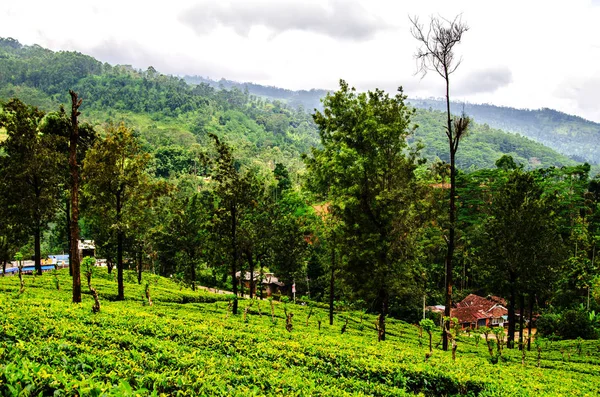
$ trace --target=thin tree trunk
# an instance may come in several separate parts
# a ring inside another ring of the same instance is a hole
[[[455,139],[452,132],[452,123],[450,109],[449,84],[449,80],[446,74],[446,94],[447,116],[447,129],[450,152],[450,195],[449,218],[449,235],[447,243],[446,266],[445,305],[444,316],[450,318],[451,314],[452,300],[453,273],[453,259],[455,236],[455,226],[456,206],[455,202],[456,190],[456,175],[455,162],[456,146]],[[443,350],[448,351],[448,333],[443,331]],[[450,331],[450,322],[446,322],[446,329]]]
[[[82,102],[74,91],[69,91],[72,101],[71,124],[69,154],[69,165],[71,177],[71,196],[70,237],[71,244],[70,253],[70,266],[72,274],[73,288],[72,300],[75,304],[81,302],[80,260],[78,250],[78,245],[80,234],[78,222],[79,218],[79,170],[77,160],[77,143],[79,138],[78,119],[79,112],[78,109]]]
[[[3,278],[5,276],[7,263],[7,259],[5,258],[3,261],[3,273],[2,271]]]
[[[237,282],[236,278],[238,255],[237,245],[236,226],[236,217],[237,215],[235,205],[231,210],[231,230],[232,252],[232,259],[231,270],[233,294],[235,295],[234,302],[233,300],[232,314],[236,315],[238,310],[237,287]]]
[[[42,274],[41,261],[41,228],[38,220],[37,223],[34,233],[34,250],[35,270],[39,276]]]
[[[190,267],[192,286],[192,290],[195,291],[196,291],[196,271],[195,266],[196,264],[192,257],[192,260],[190,261],[191,265]]]
[[[244,283],[245,273],[243,267],[243,265],[241,265],[239,271],[240,269],[239,289],[240,287],[240,297],[243,297],[244,295]]]
[[[531,349],[532,327],[532,323],[534,302],[534,295],[531,291],[529,294],[529,314],[528,333],[527,350],[530,351]]]
[[[142,281],[142,251],[141,246],[138,252],[138,284],[141,285]]]
[[[514,348],[515,324],[515,298],[516,300],[514,285],[514,278],[511,276],[510,281],[511,283],[508,312],[508,320],[509,324],[508,327],[507,344],[507,348]]]
[[[252,253],[247,255],[248,258],[250,274],[250,283],[249,296],[251,300],[253,298],[254,288],[254,264],[253,257]]]
[[[263,285],[264,273],[262,263],[262,261],[260,265],[259,282],[260,298],[262,301],[263,297]]]
[[[525,299],[524,294],[520,293],[520,307],[519,326],[520,324],[519,331],[519,350],[521,350],[524,348],[523,344],[524,340],[524,319]]]
[[[124,292],[123,269],[123,241],[124,237],[122,232],[118,230],[117,235],[117,271],[118,293],[117,300],[124,300]]]
[[[332,244],[332,252],[331,273],[330,278],[329,301],[329,324],[333,326],[334,316],[334,298],[335,276],[335,265],[336,261],[335,252],[335,246],[336,245]]]
[[[116,207],[118,228],[117,235],[117,271],[118,293],[117,300],[124,300],[124,293],[123,270],[123,243],[124,237],[123,233],[121,229],[121,196],[119,192],[116,197]]]
[[[387,314],[388,308],[388,295],[386,291],[382,288],[380,291],[381,303],[381,312],[379,317],[378,328],[378,341],[385,341],[386,337],[385,319]]]
[[[71,240],[71,216],[70,211],[71,206],[70,203],[70,199],[71,198],[67,197],[66,204],[66,232],[68,249],[69,259],[69,275],[71,276],[73,275],[72,268],[71,259],[70,261],[72,243]]]

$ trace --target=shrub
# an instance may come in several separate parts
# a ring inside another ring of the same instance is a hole
[[[575,339],[579,337],[586,339],[593,339],[597,337],[596,333],[590,320],[588,314],[580,310],[568,310],[564,312],[563,311],[561,320],[559,324],[559,335],[565,339]]]
[[[561,317],[559,314],[547,313],[542,315],[538,318],[536,322],[537,326],[537,332],[540,336],[545,337],[557,336],[560,334],[559,329]]]
[[[594,328],[589,315],[585,311],[579,310],[567,310],[560,314],[552,313],[543,314],[537,321],[537,333],[542,337],[566,339],[575,339],[579,337],[585,339],[593,339],[598,336]]]

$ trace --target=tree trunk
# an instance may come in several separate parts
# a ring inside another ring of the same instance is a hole
[[[248,257],[250,276],[250,281],[249,296],[251,300],[253,298],[254,290],[254,266],[253,255],[248,253],[247,257]]]
[[[141,246],[138,252],[138,267],[138,284],[141,285],[142,281],[142,251]]]
[[[79,113],[78,109],[82,102],[74,91],[69,91],[72,101],[71,124],[69,154],[69,165],[71,177],[71,196],[70,237],[71,244],[70,253],[70,265],[73,283],[73,289],[72,300],[75,304],[81,302],[80,260],[78,250],[78,243],[80,235],[78,222],[79,218],[79,170],[77,160],[77,145],[79,137],[78,122],[78,117]]]
[[[237,282],[236,278],[238,255],[237,245],[236,226],[236,214],[237,216],[235,205],[231,210],[231,231],[232,253],[232,257],[231,270],[233,294],[235,296],[232,309],[232,314],[236,315],[238,310],[237,287]]]
[[[259,280],[260,278],[259,284],[260,298],[262,301],[263,297],[263,285],[264,273],[262,263],[262,261],[260,267]]]
[[[519,348],[521,351],[524,347],[523,346],[524,338],[523,333],[524,335],[524,317],[525,299],[524,294],[520,293],[520,301],[519,303],[520,309],[519,326],[520,324],[519,331]]]
[[[529,294],[529,314],[528,333],[527,350],[530,351],[531,349],[532,327],[533,310],[534,304],[534,295],[531,291]]]
[[[67,198],[66,203],[66,232],[68,249],[69,259],[69,275],[71,276],[73,275],[72,268],[71,260],[70,260],[72,244],[71,239],[71,217],[70,211],[71,206],[70,203],[70,198]]]
[[[387,314],[388,308],[388,300],[389,298],[387,293],[383,288],[380,290],[381,306],[381,312],[379,317],[378,328],[378,341],[385,341],[386,337],[385,318]]]
[[[244,272],[243,265],[241,265],[239,271],[240,269],[239,289],[240,287],[240,297],[243,297],[244,295],[244,280],[245,276]]]
[[[193,258],[192,259],[190,262],[191,266],[190,267],[191,278],[192,288],[193,291],[196,291],[196,271],[195,266],[196,264]]]
[[[330,278],[329,301],[329,324],[333,326],[334,316],[334,298],[335,276],[335,265],[336,261],[335,254],[335,248],[332,244],[332,252],[331,273]]]
[[[5,276],[7,263],[7,259],[5,258],[3,261],[3,273],[2,271],[3,278]]]
[[[124,300],[124,292],[123,269],[123,243],[124,237],[122,231],[119,230],[117,233],[117,271],[118,293],[117,300]]]
[[[453,259],[455,236],[455,226],[456,206],[455,202],[456,190],[456,179],[455,158],[457,146],[452,131],[452,123],[450,110],[449,83],[448,77],[446,75],[446,94],[447,116],[447,124],[450,153],[450,194],[449,217],[449,234],[447,243],[446,266],[445,304],[444,316],[450,318],[451,316],[453,276]],[[443,350],[448,351],[448,333],[443,331]],[[446,329],[450,331],[450,322],[446,322]]]
[[[117,233],[117,271],[118,293],[117,300],[124,300],[124,294],[123,271],[123,245],[124,235],[121,229],[122,228],[121,221],[121,209],[122,205],[121,200],[121,190],[116,195],[116,218],[118,226]]]
[[[508,321],[509,323],[508,327],[507,344],[507,348],[511,349],[514,347],[515,325],[515,301],[516,297],[515,294],[514,281],[514,277],[511,276],[510,280],[511,284],[510,291],[508,313]]]
[[[34,235],[34,252],[35,270],[39,276],[42,274],[41,261],[41,228],[39,222],[38,220],[35,228]]]

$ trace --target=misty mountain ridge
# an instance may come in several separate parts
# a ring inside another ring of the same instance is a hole
[[[543,144],[579,162],[587,162],[593,164],[600,164],[600,124],[574,115],[570,115],[553,109],[543,108],[534,110],[530,109],[520,109],[489,104],[478,104],[458,102],[451,102],[451,111],[454,115],[464,112],[475,121],[480,124],[486,124],[493,128],[512,133],[518,134]],[[284,102],[291,106],[297,107],[301,106],[304,110],[322,109],[321,99],[330,91],[322,89],[300,90],[296,91],[282,88],[257,84],[249,82],[243,83],[225,79],[215,80],[198,76],[187,76],[183,79],[190,84],[197,84],[204,83],[218,89],[229,89],[236,88],[242,90],[247,90],[250,94]],[[408,102],[416,108],[443,111],[447,110],[445,100],[441,98],[409,98]]]
[[[204,146],[210,143],[209,134],[216,134],[234,148],[241,162],[249,166],[255,164],[267,171],[277,161],[298,172],[303,169],[302,154],[319,145],[319,134],[310,114],[314,108],[321,109],[321,99],[329,91],[316,89],[297,91],[251,83],[240,83],[224,79],[218,81],[196,76],[181,77],[162,74],[151,66],[144,71],[128,65],[111,65],[79,52],[61,51],[55,52],[39,46],[23,46],[17,40],[0,38],[0,100],[17,97],[28,103],[50,111],[69,101],[68,90],[73,89],[84,99],[83,114],[90,122],[101,127],[105,123],[123,121],[136,130],[151,152],[159,151],[166,147],[176,150],[183,150],[193,144]],[[461,152],[456,165],[464,171],[494,167],[497,159],[507,154],[529,169],[543,167],[576,165],[576,161],[522,135],[507,133],[499,129],[475,122],[461,146]],[[438,159],[448,161],[448,145],[444,133],[444,113],[433,108],[434,104],[424,103],[433,109],[417,109],[412,121],[419,126],[409,141],[413,144],[422,143],[421,155],[432,162]]]

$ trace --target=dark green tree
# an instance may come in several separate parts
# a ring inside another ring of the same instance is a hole
[[[419,225],[417,214],[420,188],[414,173],[417,166],[416,152],[408,153],[406,138],[411,133],[410,122],[411,111],[404,104],[405,97],[401,90],[396,96],[392,97],[380,90],[358,94],[342,80],[339,90],[323,99],[324,110],[314,115],[315,122],[319,128],[323,149],[313,149],[311,157],[307,159],[307,167],[312,179],[318,183],[330,204],[332,214],[339,218],[341,225],[340,242],[346,257],[346,272],[352,276],[347,278],[357,296],[368,302],[375,302],[379,316],[379,340],[385,340],[385,318],[388,313],[390,299],[401,286],[403,277],[410,267],[409,263],[415,256],[415,238]]]
[[[34,237],[34,255],[36,272],[41,275],[41,241],[42,233],[53,218],[58,208],[64,176],[63,170],[66,165],[66,155],[59,150],[66,144],[64,138],[45,128],[42,122],[44,113],[33,107],[25,105],[17,99],[11,99],[3,108],[0,118],[0,127],[6,130],[8,137],[0,146],[5,155],[0,157],[1,181],[1,189],[6,196],[6,204],[14,217],[14,225],[25,230]]]
[[[134,239],[140,227],[140,218],[144,217],[145,210],[152,207],[157,197],[166,190],[164,185],[158,185],[153,182],[147,170],[151,159],[150,155],[142,151],[139,144],[132,131],[122,123],[116,128],[113,124],[108,128],[106,137],[96,142],[86,155],[82,175],[84,183],[83,195],[85,200],[86,214],[97,222],[97,228],[105,230],[103,234],[102,242],[115,244],[118,287],[118,300],[124,300],[123,267],[124,242],[127,236]],[[112,231],[112,237],[106,239],[106,229]]]
[[[216,239],[222,242],[230,264],[230,271],[232,282],[233,292],[237,297],[238,289],[238,284],[236,280],[236,274],[241,260],[239,235],[240,225],[248,208],[254,205],[253,200],[258,194],[254,191],[258,185],[254,182],[255,176],[252,172],[241,172],[236,166],[231,148],[215,135],[211,135],[215,143],[217,155],[214,165],[213,176],[215,183],[214,191],[216,199],[215,226]],[[232,312],[237,315],[238,303],[237,298],[233,302]]]
[[[483,241],[482,254],[484,260],[493,270],[491,284],[508,295],[508,332],[507,343],[509,347],[513,347],[516,322],[515,311],[518,297],[526,293],[535,294],[541,286],[551,284],[561,262],[561,238],[557,231],[557,218],[553,213],[554,205],[549,197],[543,196],[543,189],[532,174],[516,169],[510,173],[505,182],[493,193],[488,217],[483,226],[485,236]]]

